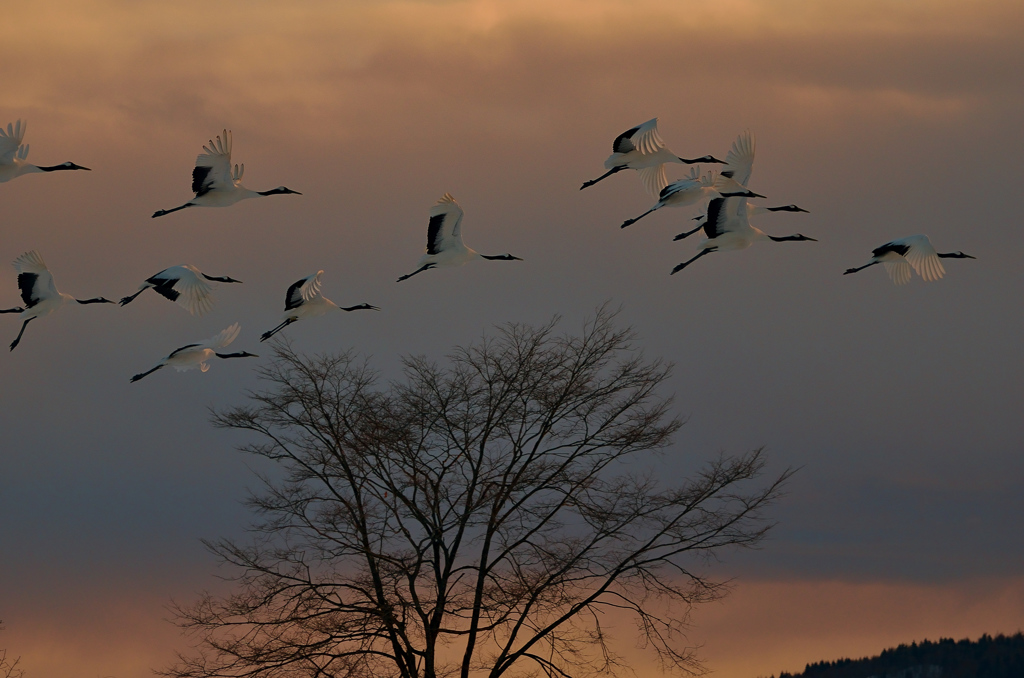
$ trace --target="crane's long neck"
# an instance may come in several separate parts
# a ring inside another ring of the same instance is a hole
[[[45,172],[61,171],[80,170],[87,170],[88,168],[81,167],[73,164],[74,163],[65,163],[55,166],[31,166],[36,168],[34,171]]]
[[[478,256],[484,259],[491,260],[515,260],[522,261],[522,259],[518,257],[514,256],[510,254],[494,255],[486,255],[477,253],[477,257]]]

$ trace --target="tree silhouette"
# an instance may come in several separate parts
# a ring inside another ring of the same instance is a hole
[[[19,667],[20,661],[20,656],[12,660],[8,658],[8,654],[6,648],[0,648],[0,678],[22,678],[24,674],[23,670]],[[1,620],[0,622],[0,631],[6,630]]]
[[[249,501],[258,518],[250,541],[219,540],[206,546],[236,572],[234,593],[177,605],[178,624],[198,637],[198,650],[162,672],[167,676],[438,678],[542,673],[565,678],[612,672],[623,666],[604,627],[605,619],[632,619],[642,645],[667,668],[691,672],[701,668],[683,633],[691,605],[719,598],[726,590],[705,573],[709,559],[727,547],[756,545],[768,528],[761,511],[778,493],[789,472],[758,483],[765,462],[761,450],[708,462],[691,478],[665,477],[646,456],[666,448],[682,422],[670,414],[671,399],[658,395],[671,367],[641,355],[631,330],[616,327],[615,314],[602,307],[579,335],[556,334],[557,319],[541,327],[509,323],[475,345],[455,349],[443,366],[418,356],[404,360],[404,380],[383,384],[375,372],[351,354],[306,357],[279,343],[274,360],[260,372],[266,388],[251,394],[251,404],[215,413],[216,426],[256,434],[242,450],[275,462],[278,468]]]

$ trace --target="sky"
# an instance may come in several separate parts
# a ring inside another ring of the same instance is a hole
[[[46,165],[70,160],[93,170],[24,176],[0,186],[0,261],[38,249],[64,293],[120,299],[161,268],[183,263],[245,282],[217,287],[214,311],[196,318],[148,292],[128,306],[74,306],[29,325],[19,349],[0,358],[0,647],[20,656],[28,678],[144,676],[190,646],[168,619],[167,603],[224,586],[199,539],[242,534],[249,516],[239,503],[260,467],[236,451],[237,435],[210,427],[209,409],[239,405],[258,383],[248,361],[219,361],[206,373],[161,371],[134,385],[127,381],[178,346],[212,336],[237,320],[243,331],[231,348],[268,355],[257,336],[279,323],[286,286],[323,268],[323,294],[342,305],[373,303],[383,311],[323,317],[286,329],[296,348],[312,353],[353,349],[368,356],[385,377],[397,376],[403,354],[437,357],[506,321],[541,323],[559,314],[570,331],[608,300],[637,331],[644,351],[676,364],[669,388],[686,423],[664,461],[666,473],[685,474],[717,454],[767,446],[771,471],[799,468],[771,517],[779,523],[759,550],[726,554],[717,571],[734,582],[730,597],[696,610],[689,638],[715,677],[752,678],[921,639],[1015,632],[1024,627],[1024,380],[1020,206],[1024,143],[1024,7],[1018,2],[728,0],[712,3],[666,0],[266,2],[229,3],[57,0],[6,7],[6,38],[0,45],[0,123],[28,120],[29,161]],[[766,244],[704,258],[673,277],[671,267],[696,253],[697,238],[672,243],[696,209],[663,209],[624,231],[617,225],[654,204],[631,171],[579,192],[581,182],[599,176],[615,135],[655,116],[668,147],[686,157],[723,154],[744,129],[758,139],[751,187],[775,204],[797,203],[811,213],[764,215],[753,223],[771,234],[805,233],[819,242]],[[191,167],[204,142],[230,128],[248,188],[287,186],[304,194],[250,200],[226,209],[189,209],[153,221],[152,212],[188,201]],[[524,259],[431,271],[396,285],[420,258],[430,206],[447,191],[461,203],[466,244],[487,254],[512,253]],[[879,267],[843,277],[889,239],[925,232],[940,251],[963,250],[978,260],[947,260],[944,280],[894,287]],[[0,308],[19,304],[13,267],[0,270]],[[0,329],[13,339],[21,323],[5,314]]]

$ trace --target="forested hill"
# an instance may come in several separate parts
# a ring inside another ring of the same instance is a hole
[[[778,678],[1024,678],[1024,634],[1020,632],[1011,636],[998,635],[994,637],[985,634],[978,641],[943,639],[903,645],[885,650],[879,656],[859,659],[844,659],[808,664],[803,672],[795,674],[784,672]]]

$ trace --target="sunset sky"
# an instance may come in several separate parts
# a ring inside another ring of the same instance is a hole
[[[120,299],[157,271],[183,262],[245,283],[217,286],[214,312],[195,318],[149,292],[129,306],[73,306],[30,324],[17,351],[5,351],[21,325],[15,315],[0,316],[0,636],[0,646],[21,657],[27,678],[134,677],[165,666],[190,643],[167,621],[169,601],[225,586],[199,539],[242,534],[249,516],[240,503],[259,465],[235,451],[240,436],[210,427],[209,409],[239,404],[257,383],[249,361],[217,361],[206,374],[161,371],[134,385],[127,381],[178,346],[212,336],[237,320],[243,331],[231,349],[269,354],[257,338],[278,323],[287,285],[323,268],[324,295],[342,305],[372,303],[382,312],[332,315],[284,331],[301,352],[358,350],[387,377],[398,377],[402,354],[443,355],[505,321],[542,323],[558,313],[571,331],[609,299],[639,334],[644,352],[673,361],[676,410],[686,420],[663,472],[685,474],[718,453],[768,447],[771,471],[800,468],[772,515],[778,525],[759,551],[727,554],[717,572],[735,580],[731,597],[696,610],[690,639],[715,677],[752,678],[915,640],[1015,632],[1024,628],[1024,248],[1020,194],[1024,179],[1024,5],[1018,1],[609,0],[192,2],[57,0],[5,6],[5,38],[0,45],[0,124],[27,119],[31,162],[50,166],[69,160],[94,170],[26,176],[0,185],[0,309],[20,304],[11,259],[38,249],[63,293]],[[624,231],[618,225],[654,204],[631,171],[580,192],[580,183],[600,175],[616,134],[655,116],[668,147],[683,156],[725,155],[738,134],[749,128],[758,140],[751,188],[778,204],[797,203],[811,213],[762,215],[753,223],[771,234],[805,233],[820,242],[767,244],[706,257],[671,278],[671,267],[695,254],[698,238],[672,243],[696,209],[663,209]],[[287,186],[303,193],[149,218],[190,198],[190,172],[204,142],[228,128],[249,189]],[[423,252],[429,207],[447,191],[463,206],[465,244],[488,254],[512,253],[525,259],[430,271],[397,285]],[[944,280],[894,287],[879,267],[843,277],[888,239],[927,233],[939,251],[963,250],[978,260],[947,260]]]

